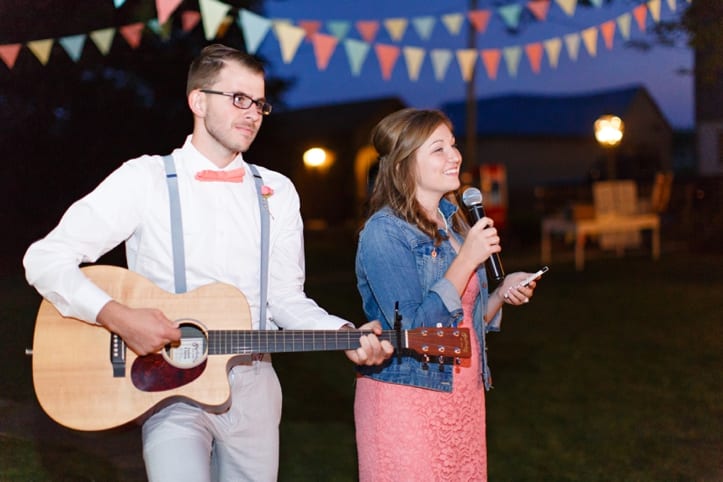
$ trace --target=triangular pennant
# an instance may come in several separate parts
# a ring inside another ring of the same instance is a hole
[[[317,69],[321,71],[325,70],[327,67],[331,57],[338,43],[338,40],[335,36],[321,33],[315,33],[311,38],[312,43],[316,60]]]
[[[443,81],[445,77],[450,63],[452,59],[452,52],[448,49],[432,49],[430,52],[430,56],[432,63],[435,79],[438,81]]]
[[[531,12],[536,19],[540,21],[544,21],[547,17],[549,10],[550,4],[550,0],[530,0],[526,5],[527,9]]]
[[[590,2],[594,7],[598,8],[602,7],[603,3],[603,0],[590,0]]]
[[[124,4],[126,0],[115,0],[113,1],[115,8],[119,8]]]
[[[429,40],[436,22],[435,17],[431,16],[424,16],[420,17],[413,17],[411,21],[414,29],[420,38],[424,40]]]
[[[7,67],[11,69],[13,68],[21,48],[22,48],[22,44],[18,43],[16,44],[12,44],[0,45],[0,57],[7,66]]]
[[[579,54],[580,36],[578,33],[572,33],[564,36],[564,40],[565,44],[568,54],[569,58],[573,61],[577,60]]]
[[[383,80],[389,80],[391,77],[393,68],[400,54],[400,48],[394,45],[382,44],[375,44],[375,52],[376,52],[382,74]]]
[[[27,45],[31,51],[40,62],[42,65],[46,65],[49,59],[54,40],[55,39],[45,39],[28,42]]]
[[[364,62],[367,56],[370,47],[369,44],[355,39],[344,39],[344,45],[350,65],[351,71],[354,76],[358,76],[360,73]]]
[[[577,4],[577,0],[555,0],[559,7],[569,16],[573,16],[575,12]]]
[[[101,29],[90,32],[89,36],[98,49],[103,56],[107,55],[112,45],[113,40],[116,32],[115,28],[110,27],[110,28]]]
[[[554,69],[558,67],[559,58],[562,46],[562,40],[558,37],[546,40],[543,43],[545,51],[547,55],[549,65]]]
[[[119,31],[130,47],[133,49],[137,48],[140,44],[143,30],[145,25],[141,22],[137,22],[137,23],[126,25],[119,27]]]
[[[206,40],[213,40],[217,35],[219,28],[224,21],[230,9],[229,5],[216,0],[199,0],[199,5],[202,18],[204,33]]]
[[[417,81],[419,77],[425,54],[425,50],[423,48],[415,47],[408,47],[403,47],[403,53],[409,78],[413,81]]]
[[[162,25],[166,23],[172,14],[178,7],[181,4],[182,0],[156,0],[156,4],[157,18],[160,25]]]
[[[542,58],[543,52],[543,47],[541,43],[537,42],[535,43],[525,44],[525,51],[529,61],[531,68],[534,73],[539,73],[541,69]]]
[[[497,10],[498,15],[503,19],[503,21],[508,28],[515,30],[519,27],[520,17],[523,7],[521,4],[512,3],[499,7]]]
[[[181,17],[181,22],[183,32],[188,32],[195,28],[201,19],[201,14],[197,11],[187,10],[182,12]]]
[[[162,39],[166,41],[170,39],[172,28],[172,22],[167,22],[160,24],[157,18],[151,18],[146,24],[149,28],[152,31]]]
[[[495,80],[497,77],[500,62],[501,58],[501,50],[497,49],[483,49],[480,54],[487,73],[489,79]]]
[[[661,7],[661,0],[648,0],[647,5],[648,9],[655,23],[660,23]]]
[[[299,20],[297,25],[305,31],[305,36],[307,40],[311,40],[314,35],[319,31],[322,25],[321,20]]]
[[[83,48],[85,44],[86,36],[85,34],[80,34],[64,37],[59,39],[59,43],[64,49],[69,56],[74,62],[78,61],[82,53]]]
[[[676,12],[677,7],[676,2],[676,0],[667,0],[667,4],[671,12]]]
[[[629,40],[631,33],[632,15],[629,13],[624,13],[617,18],[617,25],[620,33],[624,40]]]
[[[595,57],[597,52],[597,43],[598,31],[597,27],[593,26],[583,30],[581,34],[584,44],[588,53],[591,57]]]
[[[407,28],[408,22],[407,18],[390,18],[384,20],[384,25],[392,40],[399,41],[403,38]]]
[[[615,25],[616,25],[614,20],[610,20],[601,24],[600,27],[605,45],[608,50],[611,50],[613,46],[613,42],[615,30]]]
[[[351,22],[345,21],[334,20],[326,23],[326,29],[339,40],[344,39],[347,35],[351,27]]]
[[[633,9],[633,15],[639,28],[641,32],[646,32],[646,22],[647,8],[645,4],[641,4]]]
[[[241,28],[247,52],[251,54],[255,54],[260,45],[266,36],[271,27],[272,23],[269,19],[265,18],[245,9],[240,9],[238,16],[239,25]]]
[[[459,35],[461,31],[462,25],[464,21],[464,15],[460,13],[453,13],[451,14],[446,14],[441,17],[442,22],[445,26],[450,34],[454,36]]]
[[[299,46],[305,35],[305,31],[302,29],[284,21],[278,22],[273,20],[273,30],[279,42],[283,62],[287,64],[291,62],[295,56]]]
[[[478,53],[477,49],[458,49],[456,53],[457,60],[463,80],[466,82],[472,80],[476,64]]]
[[[379,22],[375,20],[361,20],[357,21],[355,25],[363,40],[368,43],[372,43],[375,38],[379,28]]]
[[[470,22],[476,31],[480,33],[485,33],[491,15],[491,11],[487,10],[472,10],[467,13],[467,16]]]
[[[521,47],[517,46],[511,46],[503,49],[503,55],[507,68],[508,74],[512,77],[516,77],[518,70],[519,64],[521,59],[522,51]]]

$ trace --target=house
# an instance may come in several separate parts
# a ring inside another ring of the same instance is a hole
[[[639,85],[625,88],[575,95],[531,95],[521,94],[479,99],[477,105],[476,158],[471,162],[466,159],[466,165],[500,164],[505,165],[510,192],[553,184],[578,184],[605,176],[606,155],[615,155],[617,163],[617,177],[651,179],[655,171],[672,169],[673,130],[645,88]],[[615,152],[608,152],[596,142],[594,135],[594,121],[603,114],[617,115],[624,121],[624,136]],[[462,102],[443,104],[442,109],[452,120],[458,140],[462,145],[466,140],[466,104]]]

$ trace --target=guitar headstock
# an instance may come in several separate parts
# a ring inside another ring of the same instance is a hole
[[[469,358],[471,355],[469,328],[447,328],[425,327],[406,331],[406,348],[423,355],[436,356],[441,356],[455,358]]]

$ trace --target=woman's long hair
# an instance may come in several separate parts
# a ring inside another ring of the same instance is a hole
[[[433,133],[441,125],[445,125],[452,131],[451,121],[441,111],[409,108],[394,112],[383,119],[373,128],[371,136],[372,143],[379,156],[379,167],[369,203],[369,215],[388,205],[399,217],[414,225],[435,240],[435,245],[439,245],[445,237],[439,231],[436,224],[427,217],[416,198],[416,154],[418,149]],[[455,231],[465,234],[469,228],[456,199],[455,192],[444,194],[447,199],[458,207],[452,221],[452,226]]]

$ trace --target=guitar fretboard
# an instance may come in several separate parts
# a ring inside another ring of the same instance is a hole
[[[359,348],[361,332],[348,330],[255,330],[210,330],[208,334],[208,353],[212,355],[217,354],[239,354],[320,351],[347,350]],[[388,340],[396,349],[398,345],[396,331],[383,331],[380,340]],[[407,343],[403,343],[404,348]]]

